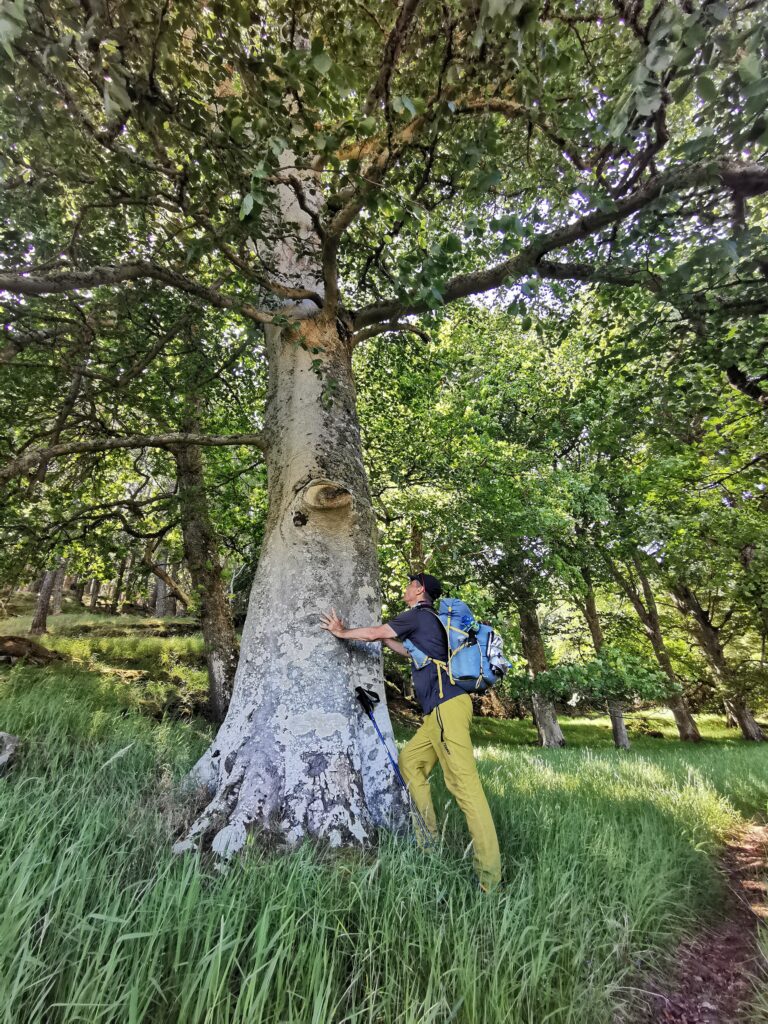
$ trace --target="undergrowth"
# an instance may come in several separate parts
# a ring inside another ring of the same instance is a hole
[[[462,820],[437,777],[434,795],[444,823],[441,849],[425,856],[411,842],[383,837],[377,850],[334,855],[309,843],[293,854],[270,854],[257,843],[224,875],[203,857],[174,858],[169,847],[191,813],[177,786],[208,740],[207,726],[142,716],[138,689],[119,678],[73,666],[49,670],[18,667],[0,677],[0,726],[23,738],[23,758],[0,787],[0,1020],[6,1024],[211,1022],[418,1024],[453,1020],[468,1024],[599,1024],[628,1018],[636,1001],[632,979],[663,960],[680,936],[717,908],[721,887],[712,854],[740,818],[728,794],[748,803],[748,787],[737,780],[766,771],[764,750],[714,741],[694,750],[662,740],[641,740],[628,755],[605,747],[542,751],[526,746],[520,723],[478,722],[480,767],[500,836],[506,882],[503,893],[485,897],[475,889]]]

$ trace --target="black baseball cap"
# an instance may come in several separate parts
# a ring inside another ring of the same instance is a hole
[[[415,580],[422,585],[432,601],[436,601],[442,594],[442,583],[435,577],[426,573],[417,573],[408,576],[409,581]]]

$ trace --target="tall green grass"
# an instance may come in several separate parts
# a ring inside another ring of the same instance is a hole
[[[758,985],[758,989],[751,1010],[750,1021],[754,1024],[768,1024],[768,984],[765,975],[768,970],[768,924],[761,927],[759,934],[759,947],[761,952],[763,964],[763,976]]]
[[[632,984],[638,972],[662,961],[681,935],[717,907],[722,892],[712,853],[740,816],[728,797],[731,789],[748,799],[733,776],[766,771],[766,751],[746,746],[692,751],[666,741],[642,741],[628,756],[607,748],[544,751],[511,742],[509,723],[478,723],[480,767],[500,834],[506,881],[504,892],[486,897],[475,888],[462,820],[437,777],[434,792],[445,823],[440,850],[424,855],[410,842],[384,838],[376,851],[336,853],[308,844],[292,854],[269,853],[256,844],[224,875],[207,858],[174,858],[169,846],[190,811],[179,798],[177,783],[208,740],[202,727],[141,717],[132,687],[74,668],[41,671],[18,667],[0,678],[0,727],[23,737],[23,760],[0,785],[0,1021],[4,1024],[54,1024],[79,1021],[130,1024],[262,1024],[445,1024],[600,1024],[627,1019],[636,998]]]

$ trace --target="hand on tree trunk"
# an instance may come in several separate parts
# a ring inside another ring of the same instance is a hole
[[[332,607],[331,613],[323,613],[321,616],[321,627],[327,630],[335,636],[342,639],[346,629],[345,624]]]

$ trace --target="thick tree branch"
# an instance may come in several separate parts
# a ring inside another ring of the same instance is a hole
[[[768,169],[753,163],[743,164],[722,160],[677,167],[649,179],[633,194],[613,204],[611,209],[603,211],[596,210],[554,231],[543,234],[509,259],[488,268],[457,276],[447,281],[442,290],[444,304],[501,287],[537,270],[539,264],[548,253],[588,238],[607,226],[624,220],[666,194],[674,194],[691,188],[717,185],[738,189],[741,193],[754,195],[768,192]],[[389,300],[364,307],[354,315],[353,320],[356,329],[428,310],[433,304],[426,301]],[[585,264],[575,264],[575,279],[579,280]]]
[[[726,375],[729,382],[732,386],[765,408],[768,408],[768,391],[763,390],[760,386],[759,380],[751,377],[736,365],[732,365],[726,368]]]
[[[59,271],[46,275],[27,274],[22,271],[0,273],[0,290],[19,295],[38,296],[69,293],[102,286],[113,287],[125,282],[143,279],[153,280],[195,296],[218,308],[236,311],[257,323],[270,324],[275,323],[275,315],[213,288],[202,284],[175,272],[146,262],[137,262],[114,266],[101,266],[83,270]],[[293,309],[280,312],[299,317],[300,311]]]
[[[85,454],[120,449],[155,447],[170,450],[179,444],[209,446],[252,446],[263,449],[265,442],[262,434],[208,435],[202,435],[182,433],[171,433],[162,435],[137,435],[129,437],[100,438],[89,441],[66,442],[48,447],[32,449],[0,467],[0,482],[6,481],[25,473],[40,463],[47,463],[58,457],[74,454]]]
[[[390,333],[411,333],[417,336],[427,343],[431,340],[429,334],[418,326],[410,323],[394,321],[380,324],[374,324],[361,330],[352,336],[352,343],[356,345],[370,338],[381,334]]]

